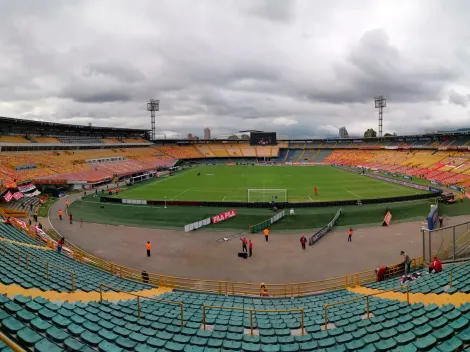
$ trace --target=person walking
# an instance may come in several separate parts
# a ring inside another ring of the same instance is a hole
[[[247,242],[246,238],[240,238],[240,239],[242,243],[242,250],[243,252],[247,252]]]
[[[303,233],[302,236],[300,240],[303,251],[304,250],[306,249],[306,243],[307,241],[305,236],[304,235]]]
[[[264,232],[265,240],[267,242],[268,242],[269,230],[268,228],[265,228],[263,232]]]
[[[348,231],[348,242],[352,242],[353,229],[351,227]]]
[[[439,216],[438,220],[439,218],[439,224],[441,229],[443,226],[443,218],[444,220],[443,216]]]
[[[146,244],[147,257],[150,257],[151,253],[150,255],[151,248],[151,244],[149,240]]]
[[[73,216],[71,212],[69,215],[69,218],[70,224],[73,224]]]
[[[65,201],[66,205],[67,210],[69,207],[69,203],[68,199]]]
[[[38,222],[38,212],[36,209],[33,214],[33,218],[35,222]]]
[[[59,209],[58,214],[60,220],[62,220],[62,217],[63,213],[62,209]]]
[[[249,249],[249,257],[253,256],[252,255],[253,244],[251,240],[249,240],[249,245],[248,243]]]
[[[411,259],[410,258],[406,252],[402,251],[401,250],[400,255],[402,255],[404,259],[403,261],[404,265],[404,273],[405,275],[409,274],[410,270]]]

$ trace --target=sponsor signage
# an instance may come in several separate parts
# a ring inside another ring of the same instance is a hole
[[[311,236],[309,240],[309,244],[310,246],[314,244],[330,231],[332,229],[342,212],[342,209],[340,208],[331,222],[326,226],[312,236]]]
[[[407,186],[418,189],[425,190],[430,190],[430,187],[425,186],[411,183],[394,179],[392,179],[378,175],[368,174],[366,176],[390,182]],[[443,192],[441,191],[439,190],[439,192]]]
[[[390,173],[386,172],[384,172],[384,175],[390,175]]]
[[[392,219],[392,215],[390,211],[387,211],[387,212],[384,218],[382,226],[389,226]]]
[[[465,190],[461,187],[454,185],[450,185],[449,187],[454,190],[458,191],[462,193],[465,193]]]
[[[403,178],[408,180],[412,180],[412,177],[407,175],[403,175]]]
[[[444,192],[440,189],[438,189],[433,187],[429,187],[429,191],[435,193],[441,193]]]
[[[219,223],[219,222],[224,221],[228,219],[236,216],[236,210],[234,209],[230,210],[225,212],[211,217],[213,225],[214,224]]]
[[[392,174],[393,177],[396,177],[399,176],[395,173]]]
[[[23,193],[26,192],[30,191],[36,188],[33,184],[28,184],[26,185],[18,186],[18,190]]]

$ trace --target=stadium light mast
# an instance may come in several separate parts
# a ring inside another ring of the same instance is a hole
[[[149,99],[151,100],[147,103],[147,110],[151,112],[151,140],[155,140],[156,131],[155,128],[155,112],[158,111],[159,111],[159,106],[160,100],[153,99]]]
[[[383,108],[386,107],[386,99],[381,95],[382,96],[378,96],[374,97],[375,107],[379,109],[379,137],[382,137],[383,129]]]

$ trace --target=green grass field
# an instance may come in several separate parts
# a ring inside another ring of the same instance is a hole
[[[257,166],[201,166],[158,180],[140,185],[135,185],[123,190],[117,197],[129,199],[154,200],[186,200],[215,201],[248,201],[248,190],[253,189],[249,201],[260,202],[270,201],[273,196],[278,196],[277,201],[285,201],[286,194],[288,202],[306,202],[381,198],[419,194],[427,192],[416,189],[370,178],[329,166],[316,166],[304,167],[282,166],[263,167]],[[317,187],[319,194],[315,196],[313,188]]]
[[[100,203],[97,197],[88,196],[81,200],[74,201],[71,206],[71,211],[77,220],[82,219],[87,222],[117,225],[153,228],[163,228],[183,230],[184,225],[209,217],[230,209],[226,207],[192,207],[170,206],[165,209],[163,206],[155,206]],[[343,212],[336,226],[381,226],[387,207],[393,214],[392,223],[419,220],[424,221],[430,210],[430,205],[434,203],[434,199],[421,200],[383,204],[376,204],[359,206],[342,206]],[[339,207],[330,206],[328,207],[301,208],[295,209],[295,216],[287,216],[272,226],[274,231],[310,231],[323,227],[333,218]],[[226,221],[211,225],[200,231],[227,231],[231,230],[246,231],[250,226],[261,222],[275,214],[271,210],[263,208],[236,208],[237,216]],[[452,216],[468,214],[468,205],[457,203],[452,205],[440,204],[440,213],[444,216]]]

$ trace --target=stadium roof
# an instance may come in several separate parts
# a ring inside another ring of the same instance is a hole
[[[60,123],[32,120],[20,119],[0,116],[0,125],[13,124],[28,127],[40,126],[44,128],[45,127],[80,130],[83,132],[109,132],[111,131],[116,132],[139,133],[145,133],[149,131],[146,129],[125,128],[109,127],[103,127],[83,125],[66,124]]]

